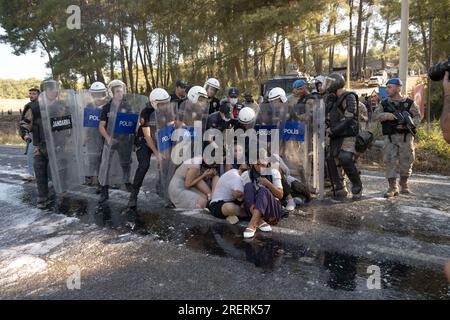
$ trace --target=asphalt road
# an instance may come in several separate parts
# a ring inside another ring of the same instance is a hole
[[[395,200],[387,200],[381,197],[387,185],[381,171],[363,172],[364,196],[361,201],[318,201],[297,210],[277,226],[271,234],[258,234],[254,240],[243,240],[242,235],[245,223],[234,227],[212,217],[207,212],[167,210],[154,191],[154,163],[140,198],[137,230],[131,231],[125,226],[127,193],[117,190],[113,191],[108,205],[98,207],[95,189],[87,187],[55,198],[49,210],[42,211],[35,208],[36,194],[35,185],[22,181],[26,163],[22,148],[0,146],[0,299],[450,299],[450,291],[443,272],[443,266],[450,258],[450,177],[414,175],[411,182],[415,196],[403,196]]]

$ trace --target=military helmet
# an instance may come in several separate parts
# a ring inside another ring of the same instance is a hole
[[[328,78],[329,78],[331,83],[328,85],[327,86],[326,90],[331,93],[335,93],[336,91],[345,87],[345,80],[343,76],[340,74],[335,72],[331,74],[330,74]]]

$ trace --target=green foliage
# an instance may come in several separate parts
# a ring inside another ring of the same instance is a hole
[[[445,160],[450,160],[450,147],[443,138],[442,132],[438,120],[430,124],[430,131],[428,134],[426,124],[421,124],[418,128],[417,137],[417,142],[416,146],[420,149],[425,150],[426,154],[433,155]]]
[[[28,93],[30,88],[39,88],[41,80],[33,78],[29,79],[22,80],[4,79],[0,79],[0,98],[7,99],[24,99],[29,97]]]
[[[25,54],[30,51],[42,50],[48,56],[48,64],[54,78],[59,78],[65,87],[74,87],[81,80],[86,88],[94,81],[107,81],[113,78],[121,78],[132,92],[148,92],[155,87],[164,87],[171,90],[176,79],[182,78],[193,84],[202,84],[209,76],[216,76],[223,84],[236,85],[243,91],[249,90],[256,94],[259,83],[277,74],[288,73],[287,64],[296,64],[300,71],[312,75],[327,73],[330,66],[346,66],[346,57],[338,55],[334,47],[341,45],[347,46],[349,30],[340,30],[341,23],[350,13],[350,2],[353,6],[353,19],[360,23],[353,23],[353,46],[362,42],[363,30],[356,25],[365,27],[368,17],[373,15],[373,20],[387,22],[392,26],[390,30],[378,29],[371,31],[375,24],[368,25],[368,30],[375,34],[374,43],[370,43],[368,58],[398,61],[398,33],[393,26],[400,18],[400,1],[384,0],[319,0],[315,1],[299,0],[189,0],[141,0],[129,1],[107,0],[80,0],[75,2],[70,0],[0,0],[0,26],[6,31],[0,40],[11,45],[16,54]],[[448,16],[450,5],[450,0],[411,0],[410,62],[413,67],[427,68],[427,51],[423,44],[428,32],[429,14],[433,15],[433,61],[450,52],[448,41],[450,29]],[[67,7],[73,4],[80,6],[82,19],[81,30],[69,30],[65,24],[69,16],[66,12]],[[387,48],[383,52],[379,49],[386,39]],[[363,57],[360,52],[357,61]]]

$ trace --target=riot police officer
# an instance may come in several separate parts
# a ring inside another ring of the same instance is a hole
[[[220,83],[217,79],[213,78],[209,78],[204,84],[204,88],[207,92],[210,106],[209,107],[209,114],[219,111],[220,104],[220,100],[216,97],[217,93],[220,89]]]
[[[104,139],[104,151],[102,157],[102,162],[105,168],[105,178],[103,182],[100,181],[101,172],[99,176],[99,180],[101,187],[101,193],[99,201],[100,204],[104,203],[109,197],[109,176],[114,174],[111,169],[114,153],[117,153],[120,161],[120,166],[127,191],[131,192],[132,188],[131,183],[128,182],[131,171],[131,167],[132,161],[131,157],[132,143],[131,135],[120,135],[116,137],[113,137],[115,123],[110,118],[115,116],[115,112],[112,110],[119,110],[122,112],[130,112],[130,107],[125,98],[126,86],[121,80],[113,80],[108,85],[108,89],[111,99],[107,104],[103,106],[100,118],[99,131]],[[105,147],[109,150],[106,154],[105,152]],[[102,164],[101,166],[100,171],[102,171]]]
[[[245,107],[244,106],[239,100],[239,90],[235,87],[230,87],[227,92],[227,102],[231,105],[232,109],[231,113],[233,118],[237,120],[240,110]]]
[[[326,131],[329,138],[329,152],[327,158],[329,173],[331,179],[334,184],[334,194],[339,197],[347,197],[347,191],[344,185],[342,172],[339,167],[341,167],[349,179],[352,185],[351,190],[354,199],[360,199],[362,194],[363,187],[361,182],[360,173],[356,166],[355,152],[355,140],[359,132],[358,103],[357,95],[352,92],[347,92],[344,90],[345,80],[339,73],[332,73],[330,77],[332,81],[327,90],[329,94],[328,95],[326,104],[327,120],[328,127]]]
[[[414,137],[415,133],[415,127],[420,121],[420,115],[417,106],[413,100],[401,95],[402,80],[396,78],[392,78],[387,83],[387,98],[383,100],[374,113],[374,120],[381,122],[384,139],[384,159],[386,163],[386,177],[390,186],[384,196],[388,198],[394,197],[399,195],[399,189],[397,183],[397,171],[396,173],[397,160],[399,163],[401,194],[407,194],[411,193],[407,182],[412,173],[412,168],[415,157]]]
[[[154,138],[157,132],[151,132],[151,129],[156,128],[151,123],[153,114],[153,122],[154,120],[154,110],[158,108],[158,104],[170,103],[171,97],[164,89],[156,88],[151,93],[149,98],[150,102],[141,112],[139,122],[139,127],[136,136],[135,144],[136,146],[136,154],[138,162],[138,167],[136,171],[128,204],[128,208],[135,208],[137,205],[137,197],[145,176],[149,169],[151,156],[153,153],[157,158],[161,157],[158,151],[156,142]]]

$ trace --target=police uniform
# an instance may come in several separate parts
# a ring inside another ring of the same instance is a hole
[[[220,105],[220,100],[218,98],[214,97],[210,98],[209,114],[211,114],[215,112],[219,111]]]
[[[131,165],[132,161],[131,156],[133,145],[130,140],[134,138],[130,135],[119,135],[116,137],[117,141],[117,145],[111,149],[117,150],[120,161],[124,178],[124,181],[129,181],[131,170]],[[112,100],[102,107],[102,113],[101,111],[100,121],[105,121],[107,128],[109,119]],[[124,112],[128,113],[131,109],[125,99],[121,103],[118,109],[118,112]],[[112,158],[115,152],[110,152],[110,158]],[[126,183],[127,187],[129,187],[129,183]],[[108,174],[110,169],[108,166]],[[108,161],[109,165],[110,167],[110,161]]]
[[[206,128],[206,130],[211,129],[217,129],[223,132],[224,131],[228,129],[232,129],[237,122],[235,119],[231,119],[227,121],[223,119],[220,113],[220,111],[218,111],[208,116]]]
[[[188,98],[184,97],[178,97],[174,92],[171,96],[171,102],[176,102],[177,104],[177,110],[178,112],[180,105]]]
[[[330,95],[327,104],[327,121],[332,134],[329,138],[330,148],[327,161],[330,176],[335,186],[335,191],[344,190],[343,179],[342,174],[337,166],[340,165],[352,184],[352,193],[355,195],[360,195],[362,191],[362,184],[359,171],[356,166],[356,161],[355,157],[356,153],[355,146],[356,137],[359,131],[358,114],[358,103],[354,93],[350,92],[345,92],[339,97]]]
[[[142,128],[150,128],[152,132],[152,139],[156,147],[157,146],[155,131],[156,124],[155,122],[154,107],[148,106],[142,110],[140,114],[140,124],[137,132],[135,141],[136,149],[136,154],[138,162],[138,168],[137,168],[133,182],[133,188],[132,192],[130,196],[130,201],[129,206],[132,207],[136,206],[136,201],[139,191],[142,186],[145,176],[149,169],[150,165],[151,156],[153,152],[146,142]]]

